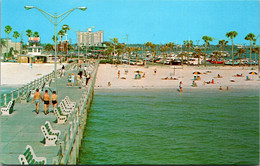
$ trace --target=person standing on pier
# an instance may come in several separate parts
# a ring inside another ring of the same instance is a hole
[[[62,76],[65,76],[65,66],[63,64],[62,69]]]
[[[33,104],[35,101],[36,107],[36,113],[39,114],[39,110],[40,98],[42,101],[41,93],[40,95],[39,89],[36,89],[36,91],[33,98]]]
[[[44,109],[45,114],[46,116],[49,112],[49,111],[50,97],[48,93],[48,90],[45,90],[45,94],[43,95]]]
[[[51,99],[53,106],[53,112],[54,114],[54,110],[58,102],[56,92],[57,91],[53,91],[53,94],[51,95]]]

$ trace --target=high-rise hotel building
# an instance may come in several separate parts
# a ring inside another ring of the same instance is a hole
[[[102,44],[103,42],[103,31],[92,32],[90,27],[88,30],[88,32],[78,32],[77,35],[77,43],[81,45],[82,46],[98,46]]]

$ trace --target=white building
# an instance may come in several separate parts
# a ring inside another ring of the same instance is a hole
[[[88,32],[78,32],[77,35],[77,43],[78,43],[83,46],[97,46],[101,45],[102,42],[103,44],[103,31],[92,32],[90,27],[88,30]]]

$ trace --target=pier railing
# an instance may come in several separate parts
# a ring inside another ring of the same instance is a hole
[[[69,117],[69,126],[64,134],[65,134],[65,138],[64,139],[60,145],[60,151],[62,155],[55,160],[54,159],[54,164],[76,164],[79,154],[79,150],[83,136],[84,129],[87,121],[87,117],[90,107],[90,105],[93,99],[96,76],[99,63],[99,61],[95,61],[97,62],[94,65],[90,65],[90,67],[93,67],[91,71],[91,77],[86,88],[85,88],[83,93],[78,104],[77,103],[77,108],[75,112],[72,113]]]
[[[34,80],[21,87],[16,89],[17,90],[12,90],[11,92],[7,93],[1,94],[1,107],[5,106],[7,105],[9,101],[13,100],[17,100],[19,99],[30,91],[32,90],[36,90],[37,88],[41,89],[43,86],[43,84],[47,84],[50,80],[54,78],[54,71],[52,72]],[[74,63],[67,64],[65,67],[65,71],[67,71],[73,69],[77,65],[76,62],[72,62]],[[62,69],[61,68],[57,70],[57,76],[60,77],[62,73]]]

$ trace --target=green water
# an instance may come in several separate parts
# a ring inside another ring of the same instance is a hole
[[[84,135],[84,139],[80,151],[79,164],[251,164],[256,165],[259,161],[259,90],[236,90],[232,89],[228,92],[224,91],[209,91],[205,92],[201,90],[192,89],[190,90],[185,90],[182,95],[175,90],[139,90],[131,91],[127,90],[123,91],[96,91],[89,116],[87,126]]]

